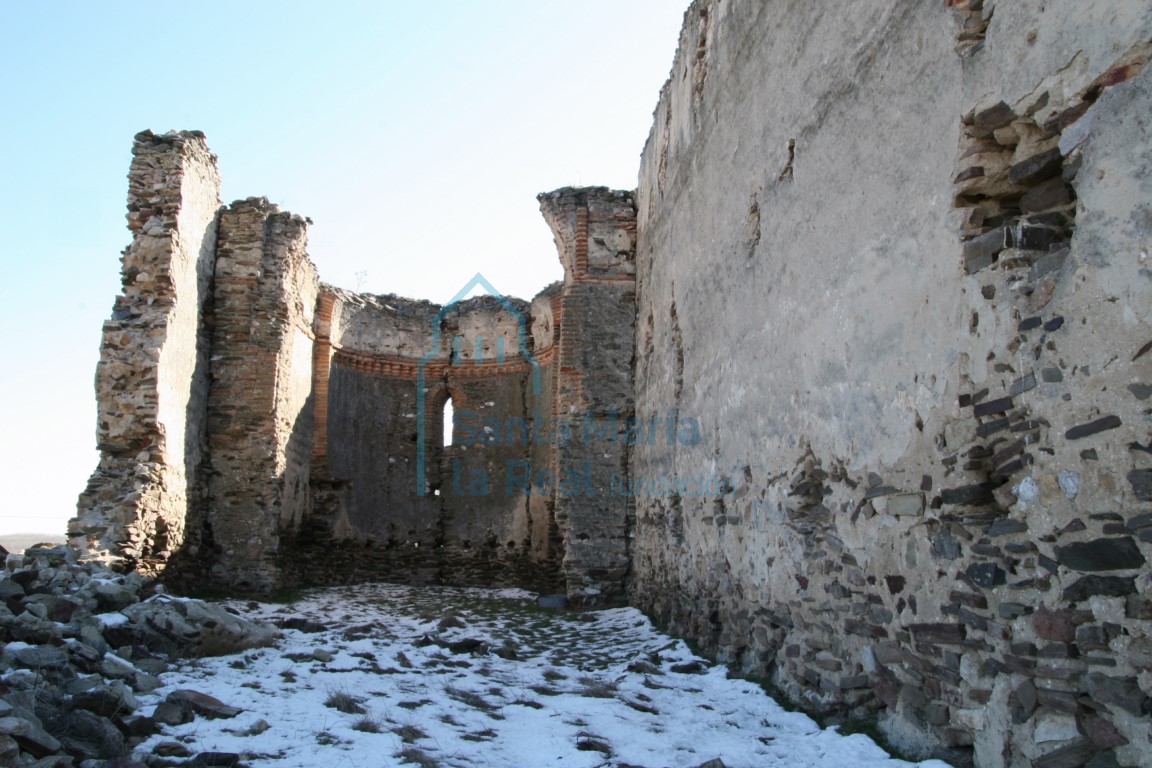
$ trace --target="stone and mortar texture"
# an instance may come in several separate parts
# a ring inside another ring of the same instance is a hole
[[[914,754],[934,751],[984,766],[1140,766],[1152,756],[1152,458],[1151,73],[1152,7],[1137,0],[873,1],[831,5],[770,0],[699,0],[689,8],[670,79],[661,94],[635,193],[566,188],[540,197],[566,276],[529,302],[483,297],[444,307],[397,297],[358,295],[318,283],[304,252],[304,223],[255,198],[218,212],[214,162],[197,133],[138,137],[129,204],[135,240],[124,256],[125,292],[106,328],[98,385],[102,460],[71,527],[73,545],[89,555],[198,582],[258,587],[377,578],[426,583],[506,583],[567,592],[577,603],[632,601],[669,627],[814,709],[876,719],[893,742]],[[565,440],[510,441],[508,423],[577,424]],[[470,414],[450,446],[439,445],[441,409],[447,399]],[[509,466],[532,468],[529,484],[504,485]]]
[[[555,231],[566,277],[530,301],[486,295],[442,306],[393,296],[356,295],[321,283],[307,253],[307,220],[258,197],[220,206],[216,162],[200,133],[138,134],[129,179],[129,219],[133,240],[123,257],[124,290],[105,329],[96,383],[101,459],[68,530],[72,546],[89,558],[148,573],[164,572],[169,584],[266,591],[289,585],[384,578],[418,583],[513,584],[566,595],[579,604],[618,603],[625,599],[631,505],[608,491],[626,481],[627,447],[618,426],[632,414],[631,371],[635,308],[635,212],[631,193],[598,188],[564,189],[540,196],[541,210]],[[456,439],[442,446],[443,409],[450,398],[457,414]]]
[[[692,4],[643,155],[638,192],[636,408],[641,421],[677,410],[698,420],[703,439],[694,447],[657,441],[634,446],[629,469],[634,479],[718,477],[709,492],[638,497],[630,598],[661,621],[816,709],[877,718],[891,741],[915,753],[950,748],[984,766],[1148,765],[1152,759],[1152,573],[1152,468],[1148,399],[1152,392],[1152,148],[1150,144],[1152,7],[1147,2],[865,2],[836,4],[705,0]]]

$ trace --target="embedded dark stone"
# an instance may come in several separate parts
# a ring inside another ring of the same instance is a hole
[[[970,485],[949,489],[943,489],[940,493],[944,505],[974,505],[988,502],[992,500],[992,493],[984,485]]]
[[[1037,656],[1037,648],[1034,643],[1028,642],[1015,642],[1010,647],[1011,652],[1015,655],[1024,656]],[[1030,608],[1028,612],[1032,612]]]
[[[1126,612],[1126,618],[1142,620],[1152,620],[1152,597],[1132,594],[1127,597]]]
[[[1041,326],[1042,322],[1042,318],[1038,316],[1023,319],[1019,324],[1018,329],[1021,332],[1029,331]]]
[[[985,528],[984,533],[991,537],[996,537],[1013,533],[1018,533],[1028,531],[1028,525],[1022,521],[1005,518],[1001,518]]]
[[[1009,673],[1018,674],[1029,675],[1033,674],[1037,666],[1035,660],[1013,656],[1006,656],[1003,663],[1004,670]]]
[[[1043,328],[1047,332],[1053,332],[1061,328],[1065,321],[1064,316],[1056,316],[1044,324]]]
[[[983,594],[961,592],[953,590],[949,595],[949,599],[954,602],[979,610],[984,610],[988,608],[988,603],[986,598]]]
[[[1110,749],[1097,753],[1083,768],[1126,768],[1118,762],[1114,751]]]
[[[867,490],[864,497],[866,500],[882,496],[891,495],[900,493],[900,489],[892,486],[882,485],[872,487]]]
[[[885,578],[890,594],[898,594],[904,590],[906,583],[905,577],[897,575],[890,575],[885,577]]]
[[[840,688],[844,690],[859,689],[870,687],[870,679],[868,675],[859,675],[842,678],[839,683]]]
[[[1063,159],[1058,146],[1026,159],[1012,166],[1009,170],[1009,180],[1015,185],[1030,185],[1057,176],[1061,173],[1063,165]]]
[[[1144,514],[1133,517],[1127,521],[1126,526],[1129,530],[1135,531],[1144,528],[1152,527],[1152,514]]]
[[[1019,205],[1022,213],[1037,213],[1053,208],[1061,207],[1071,203],[1071,195],[1068,186],[1062,179],[1057,177],[1044,182],[1031,189],[1021,197]]]
[[[1075,637],[1075,625],[1072,618],[1072,611],[1068,609],[1051,610],[1042,605],[1033,616],[1033,626],[1037,636],[1043,639],[1063,643],[1071,643]]]
[[[1150,350],[1152,350],[1152,340],[1144,344],[1135,354],[1132,359],[1133,363]]]
[[[1112,429],[1116,428],[1122,425],[1121,419],[1114,415],[1109,415],[1085,424],[1078,425],[1067,430],[1065,434],[1066,439],[1071,440],[1081,439],[1087,437]]]
[[[1142,715],[1142,707],[1146,696],[1140,686],[1136,677],[1113,677],[1100,673],[1090,673],[1084,678],[1088,694],[1096,701],[1117,706],[1135,715]]]
[[[1085,461],[1098,461],[1098,452],[1094,449],[1087,449],[1080,452],[1080,458]]]
[[[886,665],[899,663],[903,661],[903,653],[901,647],[898,642],[892,641],[882,642],[872,646],[873,653],[877,662],[882,665]]]
[[[1074,533],[1086,530],[1088,528],[1080,518],[1075,518],[1063,527],[1055,532],[1059,535],[1066,535],[1070,533]]]
[[[1058,383],[1063,381],[1063,372],[1058,368],[1051,367],[1042,369],[1041,374],[1042,381],[1048,383]]]
[[[1107,667],[1116,667],[1117,665],[1116,660],[1111,657],[1100,657],[1084,656],[1082,659],[1083,663],[1090,666]]]
[[[1011,107],[1001,100],[995,105],[984,110],[974,116],[974,126],[978,136],[990,136],[992,132],[1011,123],[1017,117]]]
[[[1057,642],[1046,645],[1037,652],[1038,657],[1045,659],[1066,659],[1077,658],[1079,655],[1078,649],[1074,646],[1067,643],[1061,643]]]
[[[998,613],[1001,618],[1010,619],[1029,614],[1033,611],[1032,607],[1024,605],[1020,603],[1009,602],[998,605]]]
[[[1135,577],[1095,576],[1085,576],[1064,590],[1062,597],[1065,601],[1074,602],[1080,602],[1094,595],[1110,597],[1121,597],[1136,593]]]
[[[978,425],[976,432],[979,437],[987,437],[1011,426],[1011,422],[1009,418],[1006,417],[997,419]]]
[[[1109,720],[1096,713],[1088,713],[1078,716],[1077,721],[1081,732],[1091,740],[1097,748],[1107,749],[1128,744],[1129,740],[1122,735]]]
[[[1019,250],[1045,252],[1053,246],[1062,242],[1064,238],[1060,232],[1049,227],[1043,226],[1022,225],[1010,230],[1010,236],[1011,245]]]
[[[955,176],[952,183],[956,184],[975,178],[979,178],[985,176],[985,171],[983,167],[979,166],[973,166],[962,171]]]
[[[1087,542],[1079,542],[1056,548],[1056,558],[1060,564],[1073,570],[1084,572],[1094,572],[1132,569],[1143,566],[1146,560],[1131,537],[1097,539]]]
[[[1015,699],[1016,709],[1014,713],[1014,722],[1020,724],[1027,721],[1035,711],[1038,705],[1037,696],[1037,692],[1034,684],[1029,680],[1025,680],[1018,686],[1013,693]]]
[[[1131,485],[1136,498],[1142,501],[1152,501],[1152,469],[1140,469],[1130,471],[1126,476]]]
[[[1108,634],[1102,626],[1098,625],[1083,625],[1076,628],[1076,642],[1078,647],[1083,650],[1099,650],[1107,648],[1108,638]]]
[[[975,585],[985,588],[992,588],[1006,583],[1006,573],[994,563],[986,562],[984,563],[974,563],[968,566],[965,572],[968,577]]]
[[[1037,688],[1037,698],[1039,705],[1052,710],[1074,714],[1078,712],[1080,707],[1076,694],[1042,688]]]
[[[1018,458],[1006,464],[995,469],[992,473],[994,478],[1006,478],[1026,467],[1034,464],[1034,457],[1030,454],[1026,453]]]
[[[1006,397],[980,403],[974,406],[974,414],[977,418],[997,413],[1004,413],[1010,410],[1014,407],[1013,401],[1011,397]]]
[[[921,688],[911,685],[903,685],[900,691],[900,699],[904,701],[906,705],[919,709],[927,705],[928,700]]]
[[[906,627],[911,633],[917,643],[962,644],[966,636],[966,630],[964,624],[934,623],[927,624],[913,624]]]
[[[1008,232],[1005,228],[1001,227],[965,242],[963,246],[963,257],[966,274],[973,274],[991,265],[995,262],[997,255],[1007,247]]]
[[[1139,383],[1128,384],[1128,389],[1137,399],[1142,401],[1148,399],[1152,394],[1152,386]]]
[[[1081,738],[1069,744],[1032,761],[1033,768],[1082,768],[1092,756],[1096,750],[1092,742],[1085,738]]]
[[[957,617],[967,626],[981,632],[987,631],[988,627],[988,619],[965,608],[959,608],[956,612]]]
[[[1031,267],[1028,278],[1028,282],[1033,283],[1050,273],[1060,270],[1064,265],[1070,252],[1069,248],[1066,247],[1061,249],[1053,251],[1047,255],[1037,260]]]
[[[1037,385],[1036,379],[1034,373],[1029,374],[1015,381],[1010,388],[1009,392],[1010,396],[1016,396],[1024,392],[1034,389]]]

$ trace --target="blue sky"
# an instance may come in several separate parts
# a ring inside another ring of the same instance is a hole
[[[478,270],[503,292],[527,298],[561,275],[549,232],[538,212],[534,194],[567,185],[633,186],[661,84],[667,78],[687,0],[490,0],[486,2],[202,2],[198,4],[106,2],[5,2],[0,5],[0,310],[6,334],[0,381],[3,433],[0,443],[0,532],[62,532],[96,460],[93,379],[102,324],[119,289],[119,253],[128,243],[124,209],[132,136],[140,130],[200,129],[219,158],[225,202],[258,194],[314,220],[309,249],[323,280],[343,287],[445,301]]]

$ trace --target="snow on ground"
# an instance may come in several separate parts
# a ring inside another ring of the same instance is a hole
[[[891,758],[867,737],[822,730],[804,714],[785,711],[754,684],[728,677],[724,667],[710,667],[682,642],[662,634],[635,608],[579,613],[538,609],[528,592],[367,585],[316,591],[290,605],[233,603],[248,618],[309,620],[325,626],[286,630],[280,645],[239,655],[186,662],[162,677],[165,687],[140,699],[146,713],[171,690],[186,688],[204,692],[244,711],[234,719],[197,719],[150,738],[137,752],[146,753],[163,741],[181,741],[191,752],[240,752],[251,765],[353,767],[408,765],[450,768],[614,767],[673,768],[696,766],[719,757],[728,768],[894,768],[914,765]],[[925,761],[922,768],[948,768],[940,761]]]

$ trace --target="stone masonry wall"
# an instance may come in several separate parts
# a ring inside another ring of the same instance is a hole
[[[306,222],[300,217],[284,212],[264,198],[251,198],[233,203],[221,214],[212,317],[211,389],[208,410],[208,443],[210,452],[209,499],[203,546],[213,557],[212,579],[222,585],[262,591],[280,584],[280,537],[295,533],[310,508],[309,478],[312,449],[312,359],[313,320],[318,291],[316,271],[306,254]]]
[[[629,492],[628,452],[629,422],[634,416],[632,366],[634,345],[636,213],[631,193],[600,188],[560,189],[539,197],[542,213],[552,229],[566,275],[552,320],[560,328],[554,368],[553,420],[569,427],[567,439],[557,441],[553,474],[557,481],[555,509],[564,552],[563,564],[569,598],[580,604],[614,603],[625,600],[632,530],[632,501]]]
[[[638,193],[636,396],[638,420],[696,420],[701,440],[642,441],[632,448],[631,474],[647,490],[637,498],[631,598],[662,621],[815,708],[878,718],[895,744],[988,766],[1138,766],[1152,753],[1152,611],[1146,594],[1152,585],[1152,471],[1148,434],[1152,325],[1150,140],[1152,9],[1144,2],[917,0],[837,4],[699,0],[687,12],[680,45],[642,160]]]
[[[137,136],[129,202],[133,241],[124,258],[125,292],[107,326],[98,383],[102,459],[71,526],[72,545],[86,557],[115,560],[125,567],[160,572],[174,585],[264,591],[295,583],[337,583],[368,579],[487,585],[514,584],[549,592],[568,590],[583,602],[624,601],[631,502],[610,487],[627,476],[623,419],[630,418],[635,216],[630,192],[564,189],[542,198],[566,263],[566,282],[546,289],[532,302],[488,295],[443,306],[398,297],[360,295],[320,284],[307,252],[306,220],[257,197],[220,209],[215,161],[199,132]],[[454,440],[442,445],[443,409],[450,398],[456,407]]]
[[[77,517],[69,522],[70,544],[95,558],[146,571],[158,571],[183,543],[186,519],[199,510],[204,490],[200,473],[204,451],[208,345],[201,321],[213,271],[219,191],[216,160],[198,131],[155,135],[146,130],[135,137],[129,178],[128,221],[133,240],[122,257],[122,291],[104,328],[95,386],[98,406],[97,441],[101,454],[97,468],[79,500]]]
[[[324,451],[315,455],[325,474],[314,476],[315,509],[297,539],[295,555],[305,581],[319,582],[379,578],[418,583],[515,584],[548,591],[557,590],[558,554],[551,546],[555,525],[550,508],[529,508],[532,454],[540,448],[530,435],[534,414],[551,409],[531,383],[543,378],[533,374],[532,318],[526,301],[487,296],[465,300],[447,307],[393,296],[364,296],[336,291],[327,333],[333,351],[327,386],[328,398]],[[442,445],[444,405],[450,397],[456,410],[455,440]]]

